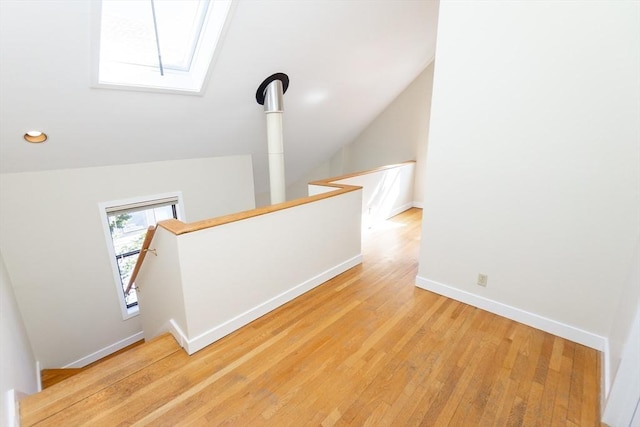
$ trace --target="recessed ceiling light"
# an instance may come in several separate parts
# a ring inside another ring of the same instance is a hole
[[[40,131],[28,131],[24,136],[25,140],[31,143],[41,143],[47,140],[47,135],[44,133]]]

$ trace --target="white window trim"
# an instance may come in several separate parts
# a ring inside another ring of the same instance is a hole
[[[151,204],[155,201],[172,198],[177,199],[177,208],[176,212],[179,220],[186,222],[184,210],[184,204],[182,192],[177,191],[173,192],[117,200],[99,203],[100,218],[102,223],[105,240],[110,259],[110,263],[117,296],[123,319],[126,320],[139,315],[139,305],[129,308],[128,307],[122,295],[123,290],[114,247],[109,227],[107,214],[108,210],[123,209],[130,205],[143,204]]]
[[[154,85],[129,83],[125,84],[101,83],[99,79],[100,65],[101,10],[103,5],[101,0],[91,1],[91,88],[109,89],[190,95],[204,95],[209,77],[221,50],[220,45],[223,41],[229,28],[230,22],[237,6],[237,0],[213,0],[204,22],[202,38],[204,42],[197,48],[192,67],[195,71],[183,74],[178,80],[189,81],[188,85],[181,84],[182,88],[170,87],[177,83]],[[217,21],[221,20],[213,14],[215,8],[227,8],[224,21],[220,27],[207,24],[210,19]],[[168,70],[165,81],[175,79],[177,75],[176,71]],[[152,79],[161,81],[154,73]],[[138,68],[146,70],[144,66]],[[205,52],[196,52],[201,49]]]

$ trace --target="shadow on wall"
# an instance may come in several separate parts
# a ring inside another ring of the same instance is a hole
[[[414,190],[415,162],[407,162],[396,165],[391,165],[344,178],[339,177],[330,181],[335,183],[361,186],[363,190],[362,223],[363,229],[373,228],[377,224],[414,206],[413,196]]]
[[[399,185],[400,173],[400,169],[393,169],[385,172],[381,181],[374,190],[372,196],[367,202],[367,208],[366,213],[363,213],[363,228],[372,228],[377,223],[385,220],[393,216],[394,207],[397,202],[400,195],[400,189]]]

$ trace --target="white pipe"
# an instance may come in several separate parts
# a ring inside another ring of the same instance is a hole
[[[275,79],[269,83],[265,89],[264,96],[264,108],[266,116],[267,134],[270,186],[271,204],[281,203],[286,201],[286,189],[284,165],[284,155],[283,132],[282,120],[283,108],[283,85],[281,80]]]
[[[282,121],[282,111],[266,112],[268,152],[269,165],[270,187],[271,204],[281,203],[286,201],[286,185],[285,180],[284,157],[283,130]]]
[[[266,116],[269,169],[271,204],[276,204],[286,202],[286,185],[284,167],[284,152],[282,119],[283,109],[283,94],[287,90],[289,83],[289,79],[287,75],[283,73],[277,73],[270,76],[261,83],[256,93],[256,99],[259,104],[263,105]]]

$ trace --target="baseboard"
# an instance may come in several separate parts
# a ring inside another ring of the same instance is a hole
[[[615,377],[610,377],[610,386],[606,391],[606,400],[602,407],[602,422],[612,426],[640,426],[640,388],[640,366],[638,362],[640,358],[640,310],[637,310],[622,348],[619,362],[616,369],[612,366],[609,370],[615,370]],[[611,365],[612,360],[606,360],[607,365]]]
[[[601,416],[604,412],[605,404],[610,391],[609,378],[610,380],[610,365],[609,367],[610,360],[610,356],[609,343],[607,338],[606,347],[606,351],[601,352],[600,359],[601,364],[600,387],[600,400]]]
[[[42,386],[41,369],[41,365],[39,361],[36,361],[36,384],[37,390],[38,392],[42,391]]]
[[[14,389],[10,389],[4,393],[3,406],[3,411],[4,417],[2,425],[6,425],[8,427],[20,426],[18,398]]]
[[[186,335],[179,326],[174,319],[170,319],[167,326],[167,330],[171,333],[180,346],[186,350],[186,346],[189,340]]]
[[[221,324],[213,327],[207,331],[195,337],[189,339],[182,331],[176,323],[170,320],[170,331],[189,355],[196,352],[264,315],[325,282],[362,262],[362,255],[360,254],[298,285]]]
[[[423,209],[423,202],[419,201],[413,201],[412,206],[415,208]]]
[[[567,324],[551,319],[499,302],[461,290],[432,280],[417,276],[416,279],[416,286],[482,309],[518,322],[603,352],[607,352],[607,340],[606,338]]]
[[[3,423],[0,423],[0,425],[5,425],[9,427],[20,427],[19,405],[19,401],[25,397],[29,395],[14,389],[9,389],[4,395],[3,409],[4,417]]]
[[[127,346],[144,339],[144,334],[142,331],[108,346],[86,356],[62,367],[63,368],[81,368],[89,364],[99,360]]]
[[[393,217],[413,207],[413,202],[408,202],[391,210],[391,211],[386,219],[392,218]]]

